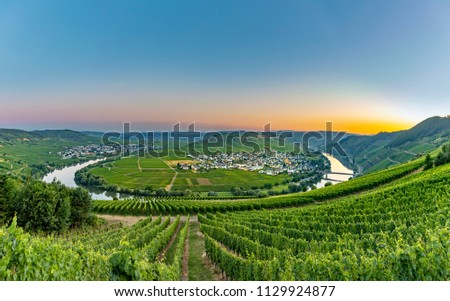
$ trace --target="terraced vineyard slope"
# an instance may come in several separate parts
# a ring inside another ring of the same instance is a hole
[[[450,164],[445,166],[411,176],[388,187],[364,194],[341,198],[329,203],[318,206],[267,211],[238,212],[232,213],[199,215],[205,237],[206,248],[209,256],[231,279],[238,280],[450,280]]]

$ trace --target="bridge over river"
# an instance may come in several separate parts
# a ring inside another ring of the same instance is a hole
[[[330,178],[330,174],[331,176],[333,175],[346,176],[353,177],[354,175],[354,173],[344,172],[337,172],[329,171],[331,172],[326,172],[323,179],[326,180],[333,182],[338,182],[338,183],[347,181],[349,179],[338,179]]]
[[[354,173],[338,172],[326,172],[327,175],[331,174],[331,175],[335,174],[333,175],[343,175],[354,176]]]

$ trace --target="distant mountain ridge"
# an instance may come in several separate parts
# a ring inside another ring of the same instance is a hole
[[[389,167],[393,165],[407,161],[422,154],[437,148],[444,143],[450,140],[450,117],[445,117],[433,116],[419,123],[410,129],[391,133],[383,132],[370,136],[350,135],[341,140],[341,145],[348,154],[350,158],[341,158],[349,165],[353,165],[361,172],[370,172]]]
[[[436,116],[427,119],[421,122],[409,130],[405,131],[398,132],[392,140],[388,145],[390,147],[397,147],[403,145],[408,142],[421,139],[434,140],[441,138],[450,137],[450,117],[440,117]]]
[[[27,139],[31,140],[38,139],[62,139],[74,141],[85,142],[89,140],[93,140],[91,136],[75,131],[66,129],[64,130],[40,130],[28,131],[16,129],[0,129],[0,140],[5,141],[20,140]]]

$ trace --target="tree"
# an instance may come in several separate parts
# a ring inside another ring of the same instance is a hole
[[[159,188],[155,191],[155,195],[158,196],[165,196],[167,193],[165,189],[163,188]]]
[[[307,187],[301,184],[293,183],[289,183],[288,186],[289,191],[292,193],[304,191],[304,187]]]
[[[92,201],[88,191],[82,188],[77,188],[72,190],[71,191],[70,199],[71,207],[71,214],[70,216],[71,226],[75,227],[79,227],[83,224],[88,222],[91,216]]]
[[[242,195],[243,191],[242,193],[242,188],[237,186],[235,186],[231,188],[231,193],[236,196]]]
[[[272,189],[273,188],[273,184],[269,183],[265,183],[263,186],[263,189]]]
[[[17,223],[27,231],[61,232],[66,230],[70,224],[70,199],[63,190],[58,189],[57,185],[49,184],[39,181],[30,181],[24,185],[23,189],[16,195],[14,204],[17,217]]]
[[[324,187],[332,186],[333,185],[331,181],[330,183],[329,181],[325,183]]]
[[[425,160],[425,164],[424,168],[425,170],[429,169],[433,167],[434,163],[430,155],[431,154],[427,154]]]
[[[442,151],[439,153],[434,162],[435,166],[439,166],[450,162],[450,143],[446,143],[442,148]]]
[[[19,182],[13,179],[9,178],[5,176],[0,176],[0,225],[5,223],[9,223],[13,218],[15,213],[14,202],[15,196],[18,192],[20,190],[20,186]]]
[[[1,176],[0,177],[0,225],[2,225],[5,223],[7,214],[7,208],[6,210],[7,205],[7,201],[6,194],[4,188],[5,177]]]
[[[193,192],[191,190],[187,189],[186,188],[183,192],[183,196],[187,197],[192,196]]]
[[[260,193],[259,191],[257,195],[259,198],[263,198],[268,196],[268,193],[264,191],[260,191]]]
[[[54,231],[61,232],[65,231],[66,230],[71,226],[71,203],[70,198],[68,195],[60,193],[56,193],[56,202],[54,211],[55,225]]]

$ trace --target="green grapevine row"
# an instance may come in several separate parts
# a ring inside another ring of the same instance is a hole
[[[180,216],[177,216],[174,222],[167,228],[163,231],[158,234],[156,238],[152,240],[152,242],[145,247],[144,246],[143,252],[148,255],[147,256],[148,260],[153,261],[156,257],[162,250],[167,244],[173,236],[174,234],[177,230],[180,223]]]
[[[188,223],[179,231],[180,239],[172,265],[167,265],[156,260],[159,253],[176,233],[180,222],[179,216],[170,224],[170,217],[163,221],[160,216],[153,221],[149,218],[141,221],[131,227],[121,228],[114,228],[104,233],[95,232],[77,236],[73,238],[63,237],[48,237],[32,236],[16,226],[16,220],[7,228],[0,228],[0,280],[178,280],[181,276],[183,254],[188,228]]]
[[[205,242],[208,255],[232,280],[258,280],[260,276],[265,280],[281,280],[285,279],[306,280],[450,280],[450,185],[450,164],[410,176],[384,188],[364,194],[345,197],[319,206],[263,211],[218,213],[214,214],[199,215],[202,230],[206,237]],[[264,270],[274,266],[283,274],[275,272],[269,276]]]

